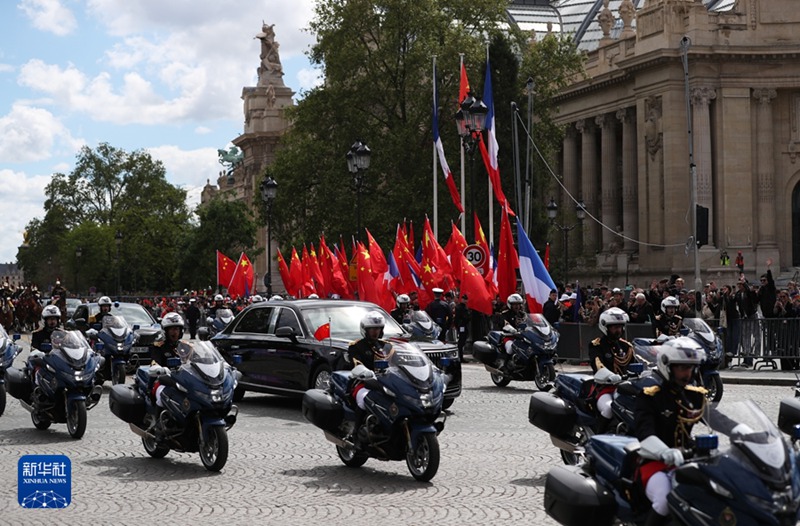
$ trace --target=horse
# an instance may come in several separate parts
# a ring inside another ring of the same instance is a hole
[[[2,298],[0,300],[2,303],[2,307],[0,307],[0,323],[7,331],[12,329],[14,324],[15,318],[14,306],[9,299]]]
[[[28,330],[32,331],[37,328],[43,307],[42,306],[31,291],[26,290],[19,296],[15,310],[16,319],[21,330]]]

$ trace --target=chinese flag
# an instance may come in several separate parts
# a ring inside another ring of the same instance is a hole
[[[228,289],[229,295],[233,298],[244,296],[249,296],[253,289],[254,281],[254,271],[251,263],[246,254],[242,253],[241,254]]]
[[[286,290],[291,295],[294,287],[289,269],[284,259],[280,250],[278,248],[277,252],[278,256],[278,261],[280,274]]]
[[[487,289],[486,284],[483,278],[477,270],[466,258],[462,252],[461,259],[461,279],[460,290],[462,294],[468,294],[468,299],[467,304],[469,308],[488,315],[493,314],[492,299],[491,295]]]
[[[358,277],[358,288],[359,300],[371,302],[378,304],[380,302],[380,298],[376,288],[375,278],[373,277],[371,267],[371,258],[368,251],[359,241],[356,255],[357,259]]]
[[[351,292],[347,281],[342,273],[342,269],[337,256],[327,245],[323,235],[320,240],[320,259],[322,272],[329,284],[332,292],[337,294],[342,298],[351,298]]]
[[[344,247],[334,246],[334,253],[337,257],[341,275],[343,277],[348,293],[342,296],[344,298],[350,299],[354,298],[355,290],[354,286],[355,282],[351,281],[350,276],[350,268],[348,259]]]
[[[314,333],[314,338],[320,341],[331,337],[330,327],[330,321],[318,327]]]
[[[227,287],[230,283],[236,268],[236,263],[218,250],[216,251],[217,263],[217,284],[223,287]]]
[[[498,293],[502,301],[506,300],[508,296],[516,292],[517,285],[516,270],[519,266],[519,259],[515,248],[508,216],[505,212],[501,214],[501,227],[497,269],[497,283]]]
[[[328,297],[331,291],[329,282],[325,278],[320,266],[316,251],[312,242],[310,245],[310,267],[314,280],[316,283],[317,292],[323,297]]]
[[[303,298],[313,293],[318,293],[313,280],[313,274],[311,268],[311,258],[308,252],[307,248],[304,243],[302,254],[303,287],[300,293]]]
[[[368,239],[368,245],[370,256],[371,267],[374,275],[382,275],[388,271],[389,267],[381,248],[375,240],[367,228],[365,229]]]
[[[412,268],[418,277],[420,273],[419,265],[414,258],[407,244],[404,229],[404,225],[402,228],[398,223],[395,244],[392,252],[400,275],[400,282],[395,290],[400,294],[418,290],[412,275]]]
[[[484,278],[490,291],[496,293],[496,288],[494,284],[495,280],[494,271],[492,267],[492,252],[487,241],[476,213],[474,213],[474,221],[475,243],[483,247],[490,262],[487,272],[484,276]]]
[[[301,288],[304,284],[302,263],[295,247],[292,247],[292,254],[290,270],[290,276],[293,289],[288,291],[291,295],[297,297],[301,295]]]
[[[468,245],[464,237],[456,225],[451,222],[451,235],[449,240],[444,249],[448,256],[449,256],[454,278],[460,279],[461,269],[461,260],[459,256],[464,253],[464,251]]]

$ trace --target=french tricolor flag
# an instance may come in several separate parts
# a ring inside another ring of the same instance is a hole
[[[526,295],[528,305],[530,313],[542,313],[544,304],[548,299],[550,290],[557,288],[539,256],[525,232],[518,217],[517,219],[519,269]]]
[[[432,119],[433,131],[433,138],[438,159],[452,200],[459,212],[463,214],[464,210],[461,204],[461,199],[449,166],[446,160],[440,135],[438,125],[438,92],[436,80],[436,67],[434,61],[433,76],[433,115]]]

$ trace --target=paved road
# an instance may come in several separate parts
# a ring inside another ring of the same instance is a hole
[[[197,454],[170,454],[162,461],[148,458],[138,437],[109,412],[106,396],[89,415],[88,429],[82,441],[71,440],[63,423],[45,431],[34,430],[28,414],[13,400],[0,422],[0,524],[108,523],[137,525],[154,519],[175,524],[269,524],[292,525],[337,524],[359,525],[392,524],[482,525],[554,524],[542,509],[544,477],[549,468],[561,461],[546,435],[527,423],[527,406],[534,384],[514,383],[502,390],[492,385],[487,372],[473,363],[464,366],[465,392],[455,404],[440,439],[442,458],[437,476],[428,485],[414,481],[403,462],[388,463],[370,460],[360,470],[344,467],[322,433],[302,419],[299,401],[249,393],[240,404],[240,420],[230,432],[230,457],[222,473],[212,475],[204,469]],[[64,510],[24,510],[17,505],[17,460],[23,454],[66,454],[71,458],[73,474],[72,504]],[[725,399],[753,398],[775,419],[780,398],[792,395],[791,388],[774,386],[726,385]]]

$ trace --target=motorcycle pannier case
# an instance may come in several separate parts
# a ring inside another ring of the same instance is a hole
[[[552,435],[559,437],[565,437],[571,435],[573,428],[576,424],[577,418],[576,408],[572,403],[561,398],[551,393],[545,392],[536,392],[531,397],[529,408],[529,422],[538,428]]]
[[[780,406],[778,420],[778,426],[780,430],[794,438],[794,426],[800,423],[800,399],[796,398],[788,398],[780,401]]]
[[[544,504],[546,513],[561,524],[567,526],[612,526],[616,513],[616,505],[613,495],[582,470],[580,466],[557,466],[548,473],[545,486]]]
[[[30,398],[32,391],[31,380],[25,373],[25,371],[17,368],[10,367],[5,372],[6,389],[11,396],[17,399],[28,401]]]
[[[314,425],[326,431],[335,431],[343,420],[343,409],[341,403],[335,399],[326,391],[319,389],[312,389],[305,392],[302,405],[302,411],[305,418]]]
[[[493,364],[497,358],[497,352],[494,346],[484,341],[477,341],[473,343],[472,350],[472,357],[484,364]]]
[[[141,395],[133,385],[124,385],[120,384],[112,387],[109,396],[109,406],[112,413],[125,422],[136,424],[143,424],[146,412],[146,407],[145,402]]]

